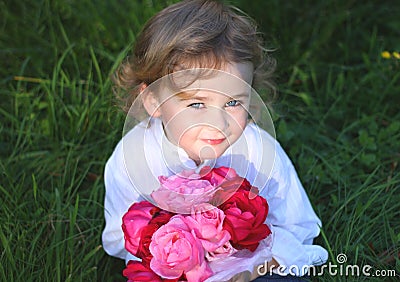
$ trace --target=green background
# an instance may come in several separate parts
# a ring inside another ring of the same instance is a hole
[[[0,1],[0,271],[0,281],[124,281],[122,275],[123,261],[106,256],[101,246],[104,188],[102,176],[105,162],[122,135],[124,115],[118,108],[112,94],[111,73],[126,54],[145,21],[158,10],[175,1],[98,1],[39,0],[35,1]],[[230,1],[255,18],[278,64],[275,79],[280,97],[273,106],[277,137],[292,159],[317,213],[323,221],[322,235],[315,241],[329,250],[331,263],[336,263],[336,256],[341,253],[347,254],[347,265],[370,265],[376,270],[400,270],[400,175],[400,60],[394,57],[392,52],[400,52],[400,1],[277,1]],[[326,274],[317,281],[364,281],[365,277],[333,276]],[[389,59],[382,58],[381,51],[389,51],[393,55]],[[382,281],[382,278],[370,277],[368,281]],[[384,281],[396,281],[387,276]]]

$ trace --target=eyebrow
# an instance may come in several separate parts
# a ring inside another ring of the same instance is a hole
[[[187,92],[181,92],[176,94],[180,99],[182,101],[190,100],[194,100],[205,101],[209,99],[208,97],[199,95],[195,93],[196,94],[191,94]],[[234,95],[227,95],[220,93],[219,94],[223,95],[228,98],[236,100],[240,100],[245,98],[249,98],[250,94],[248,93],[241,93]]]
[[[198,100],[203,101],[208,100],[208,97],[196,95],[197,94],[180,93],[176,95],[180,98],[181,101],[192,100]]]
[[[250,93],[240,93],[235,95],[229,96],[226,97],[231,97],[233,99],[238,100],[246,98],[250,98]]]

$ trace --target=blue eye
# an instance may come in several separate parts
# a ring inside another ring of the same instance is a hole
[[[193,103],[187,106],[195,109],[200,109],[204,107],[204,104],[202,103]]]
[[[240,102],[237,100],[233,100],[228,102],[227,101],[226,106],[230,107],[234,107],[240,105]]]

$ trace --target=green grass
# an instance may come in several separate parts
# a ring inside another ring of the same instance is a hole
[[[0,223],[0,281],[122,281],[123,261],[106,256],[102,249],[100,236],[103,226],[103,206],[104,188],[102,174],[105,163],[122,134],[124,116],[115,105],[109,75],[126,53],[144,22],[155,12],[173,1],[41,1],[0,2]],[[323,221],[322,235],[316,241],[330,251],[330,261],[335,264],[338,253],[347,254],[347,264],[370,265],[375,269],[400,271],[400,95],[400,59],[382,59],[382,50],[400,51],[400,4],[396,1],[251,1],[232,1],[258,21],[278,61],[277,80],[280,100],[275,106],[277,136],[293,160],[316,211]],[[346,281],[346,277],[324,275],[320,281]],[[367,277],[349,277],[350,281],[364,281]],[[386,277],[385,282],[397,279]],[[383,278],[369,278],[374,282]]]

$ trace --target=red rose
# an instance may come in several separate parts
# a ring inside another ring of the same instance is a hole
[[[251,191],[250,197],[253,198],[258,194],[258,189],[250,184],[247,179],[239,176],[234,169],[226,167],[222,167],[210,169],[210,167],[203,167],[200,173],[203,179],[208,180],[212,185],[216,186],[220,186],[221,189],[216,192],[211,202],[213,205],[218,206],[224,202],[234,194],[235,192],[243,190],[246,191]]]
[[[228,181],[239,178],[242,180],[237,188],[237,189],[241,189],[250,190],[251,185],[250,184],[246,179],[240,177],[233,168],[223,167],[214,168],[212,169],[208,166],[201,168],[200,175],[203,180],[207,180],[214,186],[218,186]]]
[[[123,275],[127,278],[128,278],[128,282],[147,281],[162,282],[162,279],[156,274],[148,267],[142,264],[141,262],[137,261],[131,261],[133,260],[129,261],[126,267],[123,271]]]
[[[240,190],[235,193],[225,202],[219,207],[225,212],[224,228],[230,232],[232,246],[237,249],[248,249],[251,251],[255,251],[259,244],[259,241],[266,238],[271,232],[268,226],[264,223],[268,213],[268,205],[266,200],[262,197],[257,195],[257,196],[248,191]]]
[[[146,227],[155,214],[161,210],[146,200],[133,204],[125,214],[122,219],[122,228],[124,233],[125,241],[125,247],[128,251],[134,255],[137,253],[141,237],[141,233],[144,227]]]
[[[149,265],[150,262],[153,256],[150,252],[149,248],[151,241],[153,233],[159,229],[163,225],[167,223],[174,214],[162,210],[157,212],[147,225],[142,229],[141,236],[139,244],[137,253],[137,257],[141,258],[144,264]]]
[[[138,261],[136,261],[130,260],[127,265],[127,267],[123,270],[123,274],[127,279],[128,277],[128,282],[150,281],[151,282],[177,282],[180,280],[178,279],[164,279],[159,276],[151,270],[151,268],[145,265]],[[184,276],[180,278],[184,279]]]

